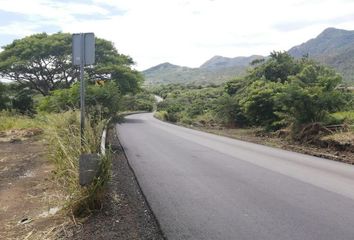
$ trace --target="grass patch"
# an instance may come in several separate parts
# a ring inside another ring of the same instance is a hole
[[[335,118],[338,122],[341,122],[349,124],[354,124],[354,111],[347,111],[343,112],[337,112],[330,115]]]
[[[35,128],[42,127],[43,125],[43,119],[40,117],[31,117],[14,113],[9,111],[1,111],[0,114],[0,131],[4,131],[12,129],[18,129]]]

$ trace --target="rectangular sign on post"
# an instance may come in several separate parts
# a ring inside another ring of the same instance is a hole
[[[73,34],[72,39],[72,61],[74,65],[81,65],[82,61],[81,59],[83,56],[83,64],[86,65],[91,65],[95,63],[95,38],[93,33],[84,33],[82,34]],[[82,49],[84,49],[84,53],[82,55],[81,53]],[[83,36],[83,39],[80,37]],[[81,45],[83,44],[84,46]]]
[[[80,119],[81,139],[81,146],[85,145],[84,144],[84,140],[85,118],[85,92],[84,69],[84,65],[90,65],[94,64],[95,60],[95,38],[93,33],[82,33],[78,34],[72,34],[72,61],[73,65],[77,65],[80,66],[80,115],[81,121]]]

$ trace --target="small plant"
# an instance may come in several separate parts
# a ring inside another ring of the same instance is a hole
[[[168,121],[168,113],[165,111],[157,111],[159,112],[155,112],[154,117],[163,121]]]

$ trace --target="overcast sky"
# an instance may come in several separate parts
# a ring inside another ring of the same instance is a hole
[[[0,46],[10,43],[15,39],[39,32],[53,33],[58,31],[74,33],[79,32],[94,32],[97,36],[114,42],[119,52],[131,56],[135,60],[137,69],[142,70],[158,64],[165,62],[192,67],[197,67],[216,54],[228,57],[247,56],[254,54],[267,55],[273,50],[287,50],[291,47],[315,37],[327,27],[334,27],[350,30],[354,29],[354,0],[205,0],[75,0],[0,0]]]

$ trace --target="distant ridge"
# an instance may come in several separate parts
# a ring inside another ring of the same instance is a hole
[[[210,59],[200,66],[200,68],[216,69],[219,68],[225,68],[237,66],[242,66],[246,67],[254,60],[258,59],[263,58],[263,56],[257,55],[253,55],[249,57],[239,57],[231,58],[220,56],[215,56]]]
[[[253,55],[255,56],[245,57],[228,58],[220,56],[214,56],[203,64],[198,68],[192,68],[175,65],[166,62],[148,69],[142,72],[145,77],[145,84],[165,84],[169,83],[192,84],[200,85],[215,84],[220,84],[235,77],[244,74],[250,62],[256,59],[264,57]]]
[[[199,84],[203,85],[210,84],[219,84],[238,76],[245,74],[247,68],[253,60],[265,58],[263,56],[257,55],[253,55],[248,57],[238,57],[232,58],[220,56],[215,56],[205,62],[198,68],[183,67],[169,63],[163,63],[148,69],[142,72],[146,80],[146,84],[163,84],[170,83],[193,84]],[[327,28],[316,37],[302,44],[295,46],[288,50],[289,54],[296,58],[299,58],[306,55],[315,60],[332,67],[342,74],[343,78],[347,83],[354,84],[354,31],[345,30],[333,28]]]
[[[324,64],[328,65],[332,67],[342,74],[345,81],[349,83],[354,83],[354,31],[345,30],[333,28],[327,28],[315,38],[308,41],[297,46],[292,47],[288,52],[295,57],[301,57],[307,55],[311,58]]]

